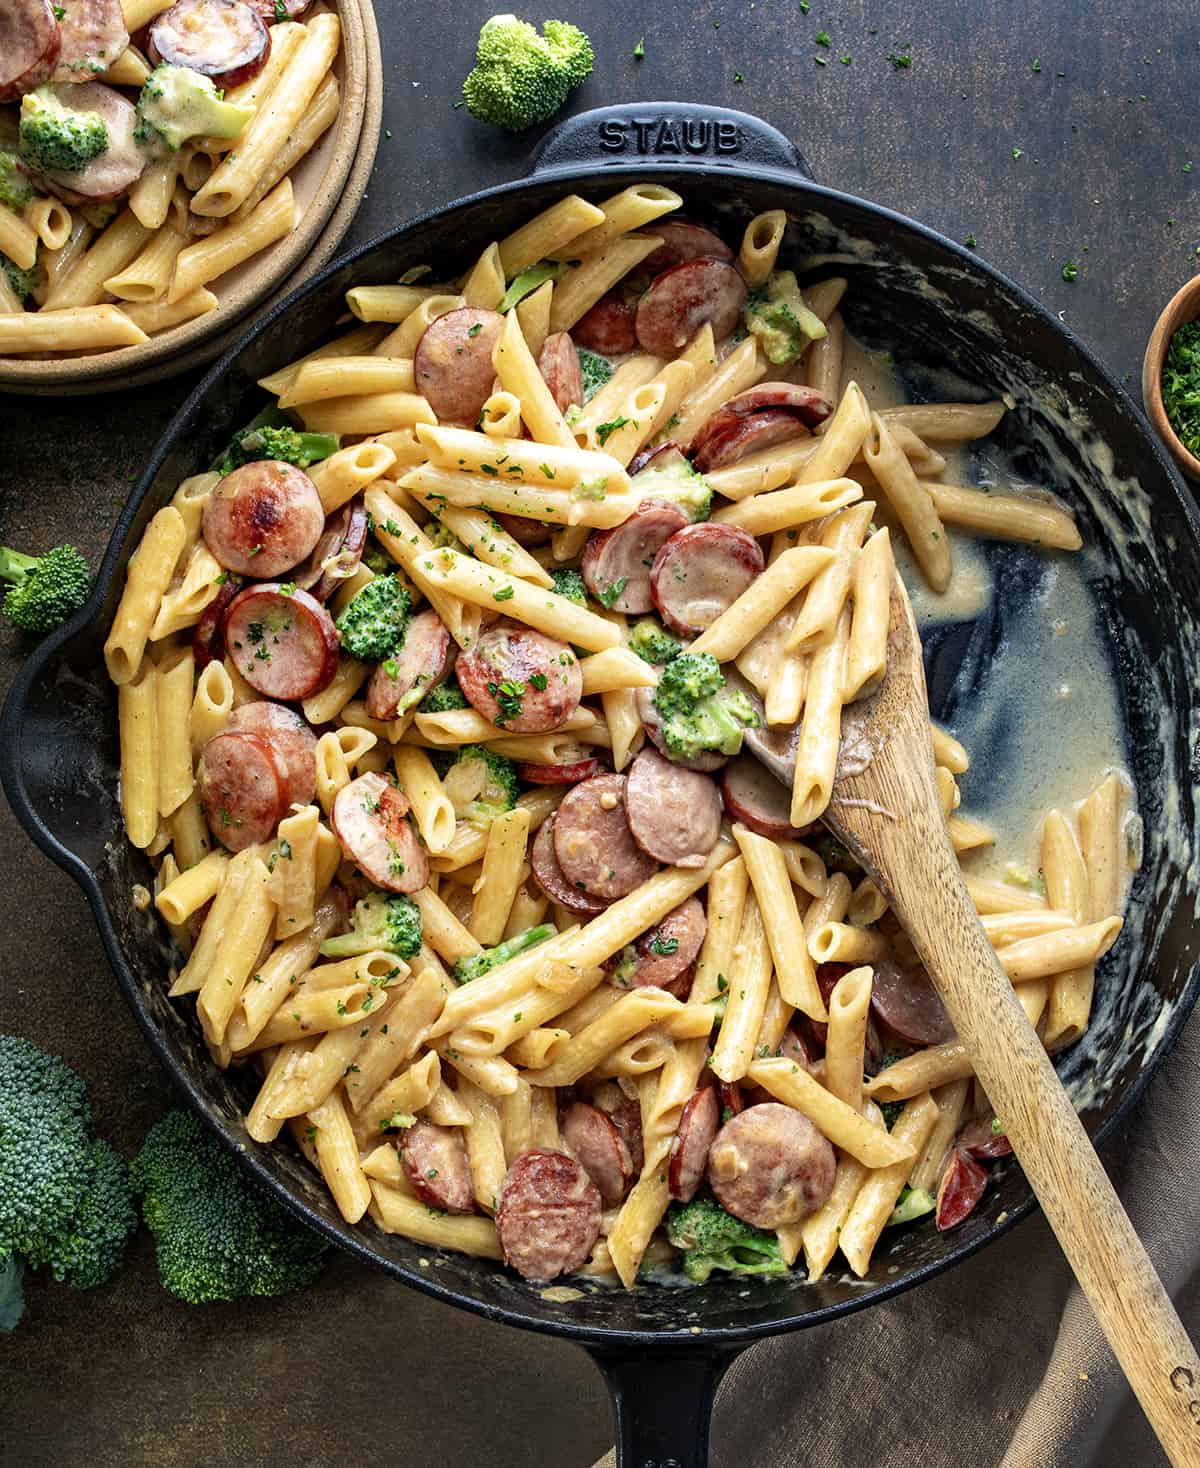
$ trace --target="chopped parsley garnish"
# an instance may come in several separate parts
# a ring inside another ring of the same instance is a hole
[[[547,675],[543,673],[530,674],[529,682],[537,691],[544,691],[547,686]]]
[[[678,950],[679,940],[675,938],[664,938],[659,932],[651,941],[648,946],[651,953],[660,956],[671,956]]]
[[[814,38],[816,44],[828,48],[831,44],[831,38],[827,31],[822,30],[817,32]]]
[[[628,424],[631,420],[622,416],[610,421],[597,425],[596,430],[597,439],[602,447],[606,445],[609,438],[620,428]]]
[[[513,721],[522,714],[522,700],[525,690],[525,683],[518,680],[506,680],[498,684],[490,681],[487,685],[487,690],[497,702],[499,712],[496,722],[500,724]]]
[[[632,54],[634,58],[640,60],[644,58],[645,54],[645,46],[644,37],[642,37],[635,46]]]
[[[1069,260],[1063,264],[1061,272],[1062,278],[1065,282],[1072,283],[1077,279],[1079,272],[1079,268],[1076,262]]]
[[[467,334],[469,338],[474,338],[482,331],[482,323],[477,322],[469,328]]]
[[[600,589],[596,594],[598,599],[606,609],[611,609],[624,590],[627,584],[627,578],[622,577]]]
[[[515,594],[515,588],[511,585],[500,588],[493,593],[493,599],[498,602],[506,601],[513,598]]]

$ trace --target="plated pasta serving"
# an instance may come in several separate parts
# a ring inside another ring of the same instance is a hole
[[[79,354],[135,345],[218,308],[211,285],[289,234],[300,221],[290,175],[339,116],[340,88],[333,69],[342,33],[337,15],[306,0],[172,0],[11,0],[0,8],[0,105],[0,142],[0,355]]]
[[[971,535],[1025,542],[1035,558],[1066,558],[1082,544],[1072,515],[1045,492],[961,483],[960,446],[991,434],[1006,404],[871,401],[839,311],[845,278],[796,279],[783,211],[753,217],[738,240],[685,215],[677,193],[645,183],[594,204],[572,194],[484,250],[462,278],[440,282],[418,267],[397,283],[349,289],[350,329],[261,381],[272,400],[209,471],[184,481],[134,551],[104,654],[119,699],[121,804],[129,840],[155,863],[153,903],[177,945],[169,993],[190,1000],[215,1063],[245,1073],[248,1133],[257,1143],[296,1146],[320,1172],[345,1220],[504,1262],[534,1283],[577,1273],[628,1285],[657,1270],[703,1282],[714,1270],[820,1278],[836,1259],[862,1277],[884,1232],[929,1214],[946,1230],[969,1215],[1008,1144],[924,968],[880,894],[821,824],[837,771],[843,710],[872,694],[886,670],[888,613],[897,558],[916,592],[951,597]],[[1040,876],[986,864],[992,831],[958,808],[969,753],[947,728],[929,732],[948,830],[988,936],[1048,1049],[1078,1041],[1090,1019],[1094,967],[1122,929],[1128,779],[1114,762],[1040,819]],[[752,757],[757,738],[799,724],[791,792]]]

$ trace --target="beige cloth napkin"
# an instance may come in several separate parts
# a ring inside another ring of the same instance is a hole
[[[888,1303],[820,1328],[761,1343],[740,1356],[722,1382],[713,1416],[712,1468],[1160,1468],[1166,1463],[1040,1213],[957,1269]],[[1194,1338],[1200,1330],[1200,1197],[1196,1181],[1200,1150],[1200,1019],[1194,1019],[1149,1087],[1129,1121],[1100,1153],[1157,1268]],[[613,1468],[611,1452],[595,1468]]]

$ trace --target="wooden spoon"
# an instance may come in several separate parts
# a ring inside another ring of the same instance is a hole
[[[891,601],[887,675],[873,697],[846,708],[838,772],[824,823],[840,838],[885,896],[927,968],[1061,1247],[1172,1465],[1200,1465],[1200,1360],[1009,980],[997,961],[964,885],[947,833],[935,780],[921,643],[906,592],[897,576]],[[779,730],[747,734],[747,747],[790,788],[795,756],[792,731]]]

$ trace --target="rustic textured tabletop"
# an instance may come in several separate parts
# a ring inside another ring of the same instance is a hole
[[[797,140],[819,180],[885,204],[966,242],[1052,307],[1121,377],[1134,384],[1147,334],[1164,300],[1200,265],[1200,142],[1194,127],[1200,60],[1200,13],[1193,0],[1152,0],[1135,10],[1117,0],[1029,0],[1020,7],[965,0],[715,0],[656,8],[613,0],[559,12],[587,28],[597,49],[596,75],[571,100],[573,109],[654,97],[701,101],[754,111]],[[161,1291],[144,1236],[116,1284],[86,1297],[34,1281],[27,1324],[0,1346],[0,1438],[6,1463],[128,1465],[396,1463],[588,1465],[610,1441],[607,1400],[599,1375],[574,1348],[458,1314],[337,1257],[307,1294],[228,1307],[188,1308]],[[166,1085],[118,995],[81,896],[2,813],[5,880],[0,885],[0,1025],[66,1055],[89,1080],[99,1116],[127,1153],[170,1099]],[[385,0],[378,7],[385,62],[384,132],[369,193],[345,246],[363,243],[414,212],[525,172],[536,136],[500,137],[452,107],[488,7],[474,0],[441,6]],[[97,559],[132,480],[194,379],[181,377],[151,389],[90,399],[0,398],[0,541],[32,550],[70,538]],[[966,1308],[977,1272],[1000,1269],[1011,1237],[935,1284],[950,1311]],[[876,1329],[871,1311],[832,1327],[845,1334]],[[20,649],[4,645],[0,678],[6,687]]]

